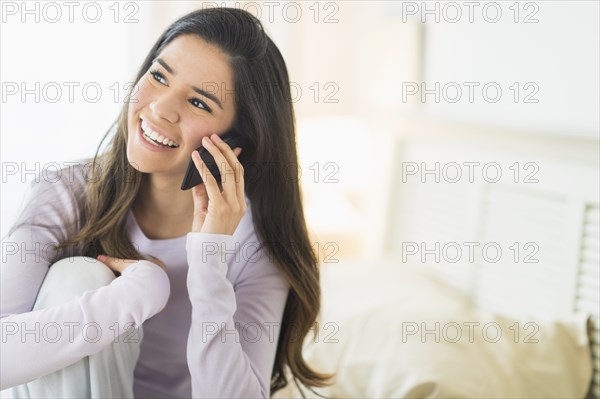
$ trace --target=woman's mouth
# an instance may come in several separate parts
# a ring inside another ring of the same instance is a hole
[[[170,140],[155,132],[140,118],[138,121],[138,130],[140,137],[141,141],[145,146],[145,147],[156,151],[177,149],[179,145]]]

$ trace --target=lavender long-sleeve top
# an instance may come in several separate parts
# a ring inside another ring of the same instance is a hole
[[[130,240],[140,253],[153,255],[167,264],[167,272],[153,263],[143,260],[129,267],[108,285],[85,293],[63,304],[40,310],[32,311],[38,291],[50,266],[50,256],[44,256],[44,250],[64,239],[71,230],[81,228],[78,203],[86,186],[85,159],[52,174],[39,175],[31,184],[17,221],[2,244],[2,262],[0,278],[0,321],[2,326],[0,389],[22,384],[63,368],[100,351],[115,340],[115,326],[123,333],[128,322],[144,326],[139,360],[134,371],[134,393],[136,397],[268,397],[278,338],[289,285],[257,238],[247,197],[247,210],[233,236],[193,232],[173,239],[150,239],[144,235],[130,209],[124,226]],[[34,339],[36,333],[22,334],[36,329],[36,322],[41,326],[55,323],[66,331],[58,340]],[[104,333],[97,341],[86,338],[83,328],[93,322],[98,324]],[[66,253],[63,257],[82,254]]]

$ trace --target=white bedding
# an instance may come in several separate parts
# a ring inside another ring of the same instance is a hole
[[[316,339],[306,339],[305,355],[311,366],[320,371],[337,373],[334,385],[315,390],[322,395],[332,397],[518,398],[581,398],[587,392],[592,370],[585,315],[575,315],[567,320],[519,320],[478,310],[471,306],[467,298],[457,291],[444,285],[422,268],[402,264],[394,259],[375,262],[341,262],[337,264],[326,264],[321,268],[323,305]],[[301,397],[296,388],[291,386],[274,394],[276,398]],[[307,397],[319,397],[304,389]]]

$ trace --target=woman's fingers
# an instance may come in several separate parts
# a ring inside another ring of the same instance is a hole
[[[212,140],[208,140],[207,149],[214,157],[220,171],[222,184],[224,190],[223,197],[231,204],[233,200],[237,201],[240,205],[245,205],[244,196],[243,168],[237,157],[242,149],[235,151],[217,135],[213,133]]]
[[[194,203],[194,216],[193,220],[192,231],[199,231],[201,228],[208,213],[208,204],[209,200],[208,195],[205,184],[200,184],[192,187],[192,192]]]
[[[121,273],[128,267],[139,262],[139,260],[127,259],[122,259],[108,256],[104,255],[98,255],[97,259],[106,265],[113,270]],[[155,264],[162,268],[166,273],[166,265],[159,259],[149,254],[150,262]]]
[[[205,186],[209,199],[212,198],[217,199],[221,197],[221,194],[216,180],[200,156],[199,152],[196,149],[192,154],[192,159],[194,163],[200,174]]]
[[[137,262],[137,260],[121,259],[108,256],[104,255],[98,255],[97,259],[99,260],[113,270],[122,273],[123,270],[129,266]]]
[[[206,212],[208,208],[208,203],[209,199],[205,184],[198,184],[192,188],[192,193],[194,200],[194,213]]]
[[[246,208],[245,203],[245,196],[244,192],[245,189],[244,170],[242,165],[237,158],[241,152],[241,148],[238,147],[234,149],[234,153],[236,157],[236,165],[234,169],[236,173],[236,184],[237,192],[236,190],[237,198],[239,203],[245,211]]]
[[[193,191],[195,210],[192,231],[197,232],[214,233],[232,235],[237,227],[246,210],[244,190],[243,168],[237,157],[241,151],[240,147],[233,150],[215,134],[212,142],[207,136],[202,139],[203,147],[212,155],[221,175],[222,193],[219,188],[216,180],[199,155],[197,151],[192,154],[192,158],[201,175],[204,182],[205,190],[199,189]]]
[[[222,146],[226,146],[231,152],[231,150],[227,144],[223,142],[218,143],[218,147],[216,142],[220,139],[211,140],[208,136],[203,139],[203,144],[213,157],[219,169],[221,176],[221,182],[224,192],[223,196],[228,204],[232,195],[235,197],[235,174],[233,168],[223,154],[225,148]],[[218,137],[217,135],[213,135],[213,137]]]

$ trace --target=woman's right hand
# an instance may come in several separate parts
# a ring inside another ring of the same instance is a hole
[[[128,267],[138,262],[138,260],[130,259],[122,259],[108,256],[104,255],[100,255],[96,258],[114,271],[121,273]],[[149,257],[153,259],[149,261],[159,266],[167,273],[167,268],[165,264],[159,259],[155,257],[151,256]]]

